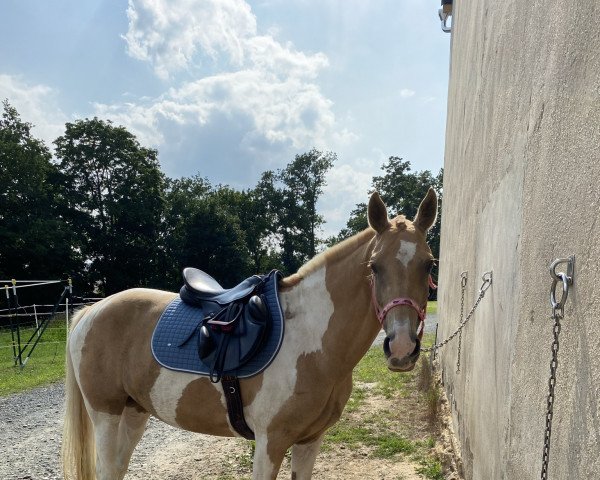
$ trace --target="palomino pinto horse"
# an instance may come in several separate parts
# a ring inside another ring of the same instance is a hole
[[[240,380],[245,417],[256,438],[253,468],[253,480],[275,479],[286,451],[292,447],[292,479],[309,480],[325,431],[339,419],[352,390],[352,370],[370,347],[382,325],[387,335],[384,345],[388,368],[394,371],[411,371],[419,356],[423,317],[428,294],[428,280],[433,258],[426,241],[426,233],[436,220],[437,196],[430,188],[412,222],[401,216],[389,221],[386,207],[376,192],[371,196],[368,207],[369,228],[319,255],[281,283],[280,300],[285,318],[285,335],[278,355],[265,371],[253,377]],[[116,480],[125,477],[131,454],[142,435],[150,415],[178,428],[220,436],[239,436],[229,423],[224,394],[220,383],[214,384],[206,377],[162,368],[153,357],[150,345],[153,330],[161,314],[177,294],[147,289],[132,289],[111,296],[80,312],[75,316],[67,347],[66,413],[63,441],[63,466],[66,479],[89,480]]]

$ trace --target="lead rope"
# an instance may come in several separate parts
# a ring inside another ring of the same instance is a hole
[[[547,399],[547,410],[546,414],[544,442],[542,458],[541,480],[547,480],[551,439],[554,398],[554,393],[556,382],[556,376],[558,364],[559,336],[561,329],[560,321],[564,318],[564,305],[568,296],[569,288],[573,283],[574,265],[575,256],[570,256],[569,258],[557,259],[550,266],[550,273],[553,278],[550,294],[550,301],[552,308],[552,313],[551,317],[554,321],[553,332],[553,341],[551,347],[552,356],[550,364],[549,392]],[[567,263],[567,273],[556,273],[556,267],[563,263]],[[556,288],[560,281],[562,285],[562,294],[559,301],[556,300]]]
[[[465,318],[460,322],[459,326],[456,331],[451,334],[448,338],[441,342],[430,347],[420,349],[424,352],[429,352],[434,351],[444,346],[448,343],[461,332],[464,327],[472,317],[479,304],[484,297],[487,291],[492,284],[493,275],[492,274],[492,270],[483,274],[482,279],[482,284],[480,288],[478,297],[473,306]]]

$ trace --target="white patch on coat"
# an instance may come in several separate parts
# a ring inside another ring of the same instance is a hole
[[[96,459],[96,471],[98,480],[103,479],[122,478],[127,468],[119,464],[119,459],[122,454],[118,439],[119,426],[121,415],[113,415],[93,410],[86,404],[87,408],[94,427],[94,434],[97,454]]]
[[[280,295],[284,315],[287,315],[285,326],[284,340],[279,353],[271,365],[265,370],[261,389],[252,402],[245,410],[247,422],[256,433],[265,432],[272,420],[289,398],[293,395],[297,378],[297,362],[300,355],[321,351],[323,338],[334,310],[334,306],[325,282],[325,266],[311,274],[291,290]]]
[[[255,451],[253,461],[253,479],[264,479],[273,478],[273,474],[275,473],[275,466],[270,460],[267,449],[268,445],[267,434],[256,434]]]
[[[177,406],[184,392],[190,383],[195,381],[202,377],[194,374],[178,372],[161,367],[159,374],[150,391],[150,400],[158,418],[171,425],[180,428],[184,428],[177,423]],[[226,401],[222,387],[220,383],[214,384],[210,384],[219,392],[221,403],[226,410],[227,408]],[[230,426],[230,430],[238,436],[237,432]]]
[[[82,356],[82,351],[88,334],[93,324],[95,318],[110,302],[112,297],[108,297],[90,307],[69,334],[68,341],[69,352],[71,356],[74,371],[78,384],[81,385],[80,372],[80,368]]]
[[[406,267],[407,267],[410,261],[414,258],[416,251],[416,243],[407,241],[401,241],[401,244],[396,256],[397,259]]]

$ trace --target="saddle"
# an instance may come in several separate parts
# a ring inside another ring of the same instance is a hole
[[[197,337],[197,349],[200,360],[211,368],[209,376],[213,383],[219,382],[224,372],[236,371],[254,357],[263,344],[269,330],[271,319],[262,290],[268,277],[252,276],[231,289],[225,289],[210,275],[198,269],[187,268],[183,270],[184,284],[180,291],[180,297],[182,301],[201,310],[202,319],[199,325],[199,333]],[[191,339],[192,335],[184,343]]]
[[[224,289],[214,278],[198,269],[186,268],[184,272],[184,283],[179,295],[166,307],[156,325],[151,342],[152,355],[161,366],[174,370],[208,376],[213,383],[221,382],[226,402],[231,425],[243,437],[253,440],[254,434],[245,421],[241,396],[239,379],[252,377],[265,370],[276,357],[283,342],[284,330],[284,319],[277,290],[282,274],[275,270],[267,275],[250,277],[231,289]]]

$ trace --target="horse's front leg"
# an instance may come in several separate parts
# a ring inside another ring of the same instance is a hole
[[[274,438],[270,438],[265,434],[256,434],[255,450],[253,462],[253,480],[275,480],[286,452],[289,447],[288,442],[280,441]]]
[[[308,480],[311,478],[314,465],[322,443],[324,435],[323,434],[311,442],[305,443],[294,444],[292,450],[292,480]]]

